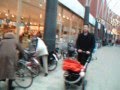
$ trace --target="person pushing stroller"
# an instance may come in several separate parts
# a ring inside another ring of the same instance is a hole
[[[92,53],[95,47],[95,39],[94,35],[89,32],[89,25],[84,25],[83,29],[83,33],[81,33],[79,34],[77,39],[76,42],[76,46],[78,53],[78,61],[84,66],[89,56],[91,57],[92,55]]]

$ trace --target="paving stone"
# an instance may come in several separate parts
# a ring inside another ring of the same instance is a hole
[[[120,78],[120,69],[119,71],[120,65],[120,46],[112,46],[114,47],[108,46],[110,47],[104,47],[97,50],[95,54],[94,52],[94,57],[92,58],[96,58],[97,56],[97,60],[92,60],[89,65],[87,71],[85,80],[86,82],[86,86],[85,90],[120,90],[120,84],[119,86]],[[49,72],[49,74],[46,78],[42,72],[38,77],[34,78],[34,81],[31,87],[27,88],[28,89],[17,88],[14,90],[66,90],[65,88],[63,74],[62,65],[62,61],[64,60],[60,60],[57,68],[55,71]],[[81,90],[81,87],[77,87],[73,86],[67,90]],[[2,88],[5,88],[5,84],[0,82],[0,90],[5,90]]]

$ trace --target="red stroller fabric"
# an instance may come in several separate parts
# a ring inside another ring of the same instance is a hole
[[[80,69],[83,69],[83,65],[79,64],[81,63],[76,60],[70,59],[72,58],[68,58],[64,60],[63,63],[63,70],[68,71],[72,71],[78,73],[82,70]]]

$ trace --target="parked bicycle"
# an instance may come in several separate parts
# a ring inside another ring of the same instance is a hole
[[[33,77],[35,77],[39,75],[41,70],[40,69],[40,63],[43,67],[43,63],[41,59],[43,58],[39,57],[39,58],[35,56],[34,57],[35,51],[30,51],[27,49],[25,50],[24,50],[27,57],[28,62],[27,65],[28,66],[30,71],[31,71]],[[57,53],[58,52],[54,51],[50,53],[49,52],[48,59],[48,71],[52,71],[56,69],[57,67],[59,58]]]
[[[58,61],[59,59],[57,55],[56,51],[53,51],[49,53],[48,58],[48,71],[53,71],[57,68],[58,64]],[[41,59],[42,59],[40,56],[39,60],[40,58],[40,62],[43,67],[43,63]]]
[[[15,82],[19,87],[23,88],[27,88],[31,86],[33,82],[33,78],[31,72],[26,64],[28,62],[22,59],[18,61],[15,74],[16,76]]]
[[[48,61],[48,70],[51,71],[55,70],[56,69],[58,65],[58,61],[59,59],[56,52],[54,51],[50,53],[49,52]]]
[[[26,64],[28,68],[31,72],[33,77],[35,77],[39,75],[40,73],[40,64],[38,60],[37,61],[37,57],[34,56],[35,52],[36,51],[30,51],[26,49],[24,51],[26,55],[27,59],[28,62]]]

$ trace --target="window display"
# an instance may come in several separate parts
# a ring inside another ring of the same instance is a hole
[[[57,23],[57,34],[59,38],[58,39],[62,38],[67,42],[72,39],[75,39],[75,36],[76,38],[81,29],[83,25],[83,19],[80,18],[80,17],[73,13],[69,10],[64,7],[63,8],[60,4],[58,7],[58,16],[57,20],[58,18]]]
[[[44,29],[45,14],[45,10],[46,4],[45,0],[21,0],[21,3],[16,0],[2,0],[2,2],[0,4],[0,33],[1,37],[2,35],[6,30],[7,29],[11,30],[17,35],[15,36],[19,35],[20,43],[21,41],[23,45],[24,42],[28,42],[26,40],[30,37],[34,35],[38,32],[41,32],[43,35]],[[21,20],[17,21],[19,17],[20,15],[20,19]],[[19,7],[18,9],[18,5],[22,5]],[[19,11],[19,15],[18,13]]]

